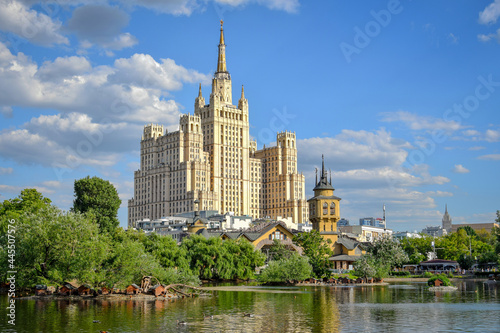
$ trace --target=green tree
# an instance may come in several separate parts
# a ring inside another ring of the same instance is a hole
[[[459,227],[457,230],[457,231],[463,229],[461,230],[465,230],[465,232],[466,232],[468,236],[473,236],[473,237],[477,236],[477,234],[475,230],[470,226],[466,226],[462,227]]]
[[[408,256],[408,261],[405,263],[412,264],[418,264],[423,261],[425,261],[427,257],[427,253],[432,252],[432,242],[434,238],[430,236],[421,234],[421,237],[411,237],[413,238],[408,237],[401,240],[400,243],[401,246]]]
[[[218,237],[212,237],[208,239],[198,235],[192,235],[181,244],[181,248],[187,253],[190,269],[202,279],[245,279],[252,278],[256,267],[263,265],[265,261],[265,255],[258,251],[248,242],[244,240],[223,240]]]
[[[74,186],[75,198],[73,208],[75,212],[85,213],[95,218],[100,227],[101,232],[109,232],[114,231],[119,224],[117,216],[121,201],[115,188],[110,182],[97,177],[88,177],[75,181]]]
[[[276,260],[270,261],[268,267],[264,269],[258,278],[259,281],[265,283],[281,283],[286,282],[301,281],[311,277],[312,273],[312,267],[306,257],[303,257],[296,253],[292,253],[289,257]]]
[[[34,212],[24,213],[16,222],[16,250],[15,265],[18,272],[16,284],[21,287],[33,287],[36,283],[58,284],[66,280],[75,279],[95,285],[102,281],[104,277],[101,266],[108,252],[107,241],[104,236],[99,234],[98,225],[81,214],[69,212],[63,212],[54,206],[45,206]],[[5,250],[5,238],[1,238],[2,245],[0,249]],[[5,267],[1,267],[6,271]]]
[[[268,260],[271,261],[277,261],[277,260],[289,258],[294,252],[293,250],[292,250],[284,244],[279,240],[274,238],[273,243],[269,249],[268,254]]]
[[[381,279],[387,276],[393,267],[399,266],[408,261],[408,256],[399,243],[387,236],[383,236],[375,240],[375,241],[367,254],[363,255],[355,262],[354,267],[355,272],[365,277],[371,275],[377,278]]]
[[[330,275],[330,269],[332,268],[332,264],[329,259],[333,254],[328,243],[323,239],[317,230],[313,230],[310,232],[299,233],[292,238],[294,242],[303,248],[305,256],[309,258],[309,262],[312,267],[314,277],[319,278],[325,277]]]
[[[25,213],[34,212],[38,210],[51,204],[51,200],[45,197],[35,189],[31,189],[27,188],[27,189],[22,190],[20,194],[17,198],[5,200],[0,205],[0,218],[4,218],[13,219],[18,218],[21,214]]]

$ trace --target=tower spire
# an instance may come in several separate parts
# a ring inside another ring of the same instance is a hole
[[[199,93],[198,97],[202,97],[202,95],[201,82],[199,85]]]
[[[325,176],[324,161],[324,154],[322,154],[322,169],[321,176],[323,177]]]
[[[220,24],[221,22],[220,35],[219,49],[218,58],[217,73],[222,72],[227,72],[226,64],[225,49],[224,37],[223,26],[223,22],[221,19]]]
[[[244,92],[244,87],[242,84],[241,98],[242,100],[245,99]]]

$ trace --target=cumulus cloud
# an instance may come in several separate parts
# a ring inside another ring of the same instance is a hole
[[[117,50],[132,46],[137,43],[137,39],[129,33],[122,33],[122,29],[128,25],[129,21],[129,16],[123,11],[117,7],[113,7],[98,5],[88,5],[79,7],[74,10],[72,16],[67,23],[68,28],[78,36],[83,42],[84,48],[89,48],[93,44],[97,44],[102,47]]]
[[[404,111],[397,111],[395,112],[386,112],[380,113],[381,121],[386,122],[400,122],[405,124],[409,129],[414,130],[425,130],[430,131],[437,130],[441,130],[445,132],[451,132],[459,130],[464,127],[458,122],[454,121],[447,121],[443,119],[429,116],[421,116],[410,112]]]
[[[452,171],[452,172],[457,173],[468,173],[471,171],[463,166],[464,165],[459,164],[457,165],[455,165]]]
[[[162,59],[160,64],[149,55],[134,55],[130,58],[116,60],[113,66],[91,66],[88,60],[83,57],[58,58],[53,61],[44,62],[40,67],[23,53],[12,54],[3,43],[0,43],[0,108],[10,108],[14,106],[57,109],[64,113],[78,113],[87,114],[97,122],[111,121],[120,122],[158,122],[170,126],[177,123],[180,106],[173,100],[168,100],[164,98],[168,90],[181,89],[184,83],[200,82],[205,83],[210,82],[210,76],[178,65],[171,59]],[[137,66],[140,70],[133,70],[133,66]]]
[[[495,1],[487,6],[483,11],[479,13],[479,22],[482,24],[489,24],[496,23],[497,20],[500,15],[500,0],[495,0]]]
[[[60,33],[60,29],[62,24],[61,22],[27,7],[24,2],[13,0],[0,1],[0,30],[10,32],[21,38],[28,40],[33,43],[45,46],[50,46],[56,44],[69,44],[68,39]]]

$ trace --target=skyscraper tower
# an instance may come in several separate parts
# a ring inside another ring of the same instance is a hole
[[[445,212],[442,219],[442,228],[448,233],[450,233],[452,229],[452,220],[447,210],[447,203],[445,206]]]
[[[134,196],[129,202],[129,226],[134,227],[136,221],[147,219],[153,220],[161,217],[194,211],[195,201],[199,202],[199,210],[215,210],[222,214],[230,212],[236,215],[249,215],[255,218],[267,217],[292,219],[295,224],[307,221],[308,213],[305,197],[305,176],[297,171],[297,153],[295,132],[286,131],[277,133],[276,140],[278,145],[257,150],[257,141],[250,140],[249,127],[249,107],[243,86],[237,106],[232,104],[232,85],[231,76],[227,70],[224,28],[221,20],[217,65],[213,76],[209,104],[205,102],[200,84],[194,106],[194,114],[185,114],[180,116],[179,131],[169,132],[161,125],[150,124],[145,126],[141,141],[141,160],[140,169],[134,172]]]

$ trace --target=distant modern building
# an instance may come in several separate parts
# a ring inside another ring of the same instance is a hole
[[[377,227],[366,225],[358,225],[353,226],[349,225],[350,226],[339,226],[338,229],[339,233],[351,235],[355,237],[357,241],[364,242],[372,242],[384,235],[392,236],[393,231],[391,229],[387,229],[383,227]]]
[[[364,217],[366,218],[360,218],[359,221],[359,225],[364,226],[383,227],[385,227],[385,223],[384,219],[380,218],[368,217]]]
[[[434,237],[439,237],[443,236],[447,234],[447,231],[441,226],[428,226],[422,230],[421,233]]]
[[[415,232],[411,232],[406,231],[402,232],[397,232],[393,233],[393,238],[399,240],[401,240],[407,238],[422,238],[422,235],[418,233]]]
[[[350,224],[349,225],[349,220],[345,219],[346,218],[342,218],[337,222],[337,226],[339,227],[342,226],[349,226]]]
[[[371,226],[375,226],[375,219],[372,217],[367,217],[363,218],[360,218],[359,221],[359,225],[364,226],[362,225]]]

